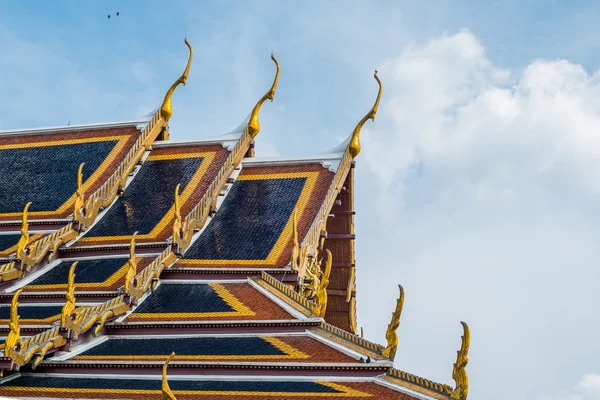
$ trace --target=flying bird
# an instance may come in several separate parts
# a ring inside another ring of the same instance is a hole
[[[120,12],[116,12],[116,16],[119,16]]]
[[[109,14],[108,13],[107,18],[110,19],[111,15]]]

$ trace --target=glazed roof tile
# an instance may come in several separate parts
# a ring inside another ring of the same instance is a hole
[[[292,213],[296,210],[298,214],[298,226],[300,239],[304,236],[315,217],[333,177],[332,173],[320,164],[286,165],[254,166],[243,169],[214,217],[200,236],[188,249],[184,259],[179,260],[175,268],[193,267],[204,268],[248,268],[282,267],[290,263],[292,243]]]
[[[81,238],[77,240],[72,247],[109,245],[129,243],[132,234],[137,231],[136,243],[165,242],[172,232],[174,195],[176,186],[181,183],[180,194],[182,201],[181,211],[184,216],[195,206],[210,184],[229,153],[220,145],[198,145],[185,148],[161,146],[152,151],[121,197],[107,210],[105,215]]]
[[[77,171],[80,164],[86,162],[83,172],[84,190],[89,193],[97,189],[116,168],[141,132],[133,124],[111,128],[74,130],[49,134],[18,135],[0,135],[0,185],[4,194],[0,200],[0,221],[10,221],[19,220],[25,204],[31,201],[30,220],[43,219],[58,219],[65,218],[72,213],[77,182]]]

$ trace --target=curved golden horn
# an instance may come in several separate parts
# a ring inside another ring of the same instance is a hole
[[[18,289],[20,290],[16,291],[12,299],[10,313],[9,332],[5,341],[4,353],[8,356],[19,340],[20,338],[20,331],[18,311],[18,300],[19,296],[23,289]]]
[[[83,178],[82,174],[85,163],[81,163],[78,169],[77,176],[77,189],[75,195],[76,195],[74,207],[74,211],[73,216],[76,221],[78,217],[85,203],[85,194],[83,190]]]
[[[70,318],[72,313],[75,308],[75,269],[79,262],[74,262],[70,268],[68,276],[67,290],[66,293],[66,300],[65,304],[62,309],[61,316],[61,327],[65,327],[67,319]]]
[[[268,99],[272,102],[273,101],[277,86],[280,72],[280,66],[273,53],[272,52],[271,58],[274,62],[277,68],[275,78],[273,83],[270,89],[258,102],[253,109],[251,115],[248,125],[248,132],[253,139],[260,131],[259,114],[262,104]]]
[[[452,376],[455,381],[456,386],[450,397],[454,399],[463,400],[467,400],[468,390],[468,376],[466,370],[466,366],[468,363],[468,352],[470,344],[470,331],[468,326],[465,322],[461,321],[464,333],[461,339],[461,347],[459,351],[457,351],[457,361],[454,363]]]
[[[386,333],[387,345],[382,354],[388,358],[393,361],[395,357],[398,345],[398,339],[397,330],[400,324],[400,319],[403,307],[404,301],[404,290],[402,286],[398,284],[399,290],[399,297],[397,300],[396,307],[392,315],[391,321],[388,326]]]
[[[368,119],[375,120],[375,118],[378,108],[382,92],[382,84],[375,70],[374,77],[378,83],[379,89],[377,97],[375,103],[372,108],[360,121],[355,128],[352,135],[349,145],[349,151],[354,159],[359,153],[361,148],[359,138],[360,132],[363,126]]]
[[[29,244],[28,216],[28,212],[29,208],[32,203],[28,202],[25,207],[22,216],[21,236],[17,244],[16,252],[17,254],[17,258],[22,259],[24,258],[26,249]]]
[[[187,38],[184,41],[189,49],[189,56],[186,68],[180,78],[177,79],[166,93],[164,100],[161,106],[161,115],[166,122],[168,122],[172,115],[172,96],[175,90],[179,84],[183,84],[185,86],[186,84],[193,57],[193,49]]]
[[[128,269],[126,274],[124,288],[124,292],[129,294],[134,279],[137,272],[137,259],[135,251],[135,238],[138,233],[137,231],[133,233],[130,243],[130,254],[128,262]]]
[[[172,392],[169,386],[167,378],[167,371],[168,365],[172,360],[174,358],[175,354],[173,351],[172,354],[168,357],[163,366],[162,375],[162,400],[176,400],[176,398]]]

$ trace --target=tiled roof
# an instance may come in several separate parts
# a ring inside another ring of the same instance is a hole
[[[18,220],[26,203],[31,201],[30,219],[64,218],[72,213],[75,192],[77,187],[77,171],[81,162],[86,164],[83,170],[84,189],[89,193],[98,188],[115,169],[140,133],[135,126],[113,127],[115,128],[82,130],[40,135],[16,135],[0,136],[0,185],[4,194],[0,199],[0,220]]]

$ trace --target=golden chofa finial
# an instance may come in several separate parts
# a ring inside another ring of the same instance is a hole
[[[175,189],[174,204],[174,211],[173,234],[173,244],[177,244],[181,235],[182,224],[182,220],[180,206],[180,196],[179,194],[180,184],[178,184]]]
[[[361,129],[368,119],[374,121],[378,108],[382,92],[382,84],[375,70],[374,76],[379,86],[379,91],[375,103],[372,108],[361,120],[357,125],[354,130],[349,144],[349,151],[354,159],[359,153],[361,148],[359,138]]]
[[[14,295],[11,304],[10,317],[9,328],[9,332],[5,341],[4,352],[6,356],[15,346],[18,342],[20,338],[20,331],[18,311],[18,300],[19,296],[23,289],[19,289]]]
[[[454,363],[452,376],[455,381],[455,388],[450,397],[454,399],[462,400],[466,400],[468,395],[468,376],[466,370],[466,366],[468,363],[468,352],[470,344],[470,331],[468,326],[465,322],[461,322],[464,332],[461,338],[461,347],[457,354],[457,358],[456,363]]]
[[[16,251],[17,255],[17,258],[22,259],[26,256],[25,252],[27,247],[29,244],[28,216],[29,207],[33,203],[29,202],[25,206],[22,217],[21,236],[18,242]]]
[[[161,115],[166,122],[168,122],[172,115],[172,96],[175,90],[179,84],[183,84],[185,86],[186,84],[193,57],[193,49],[186,37],[184,41],[189,49],[189,56],[187,64],[185,70],[179,79],[175,81],[166,94],[163,102],[161,106]]]
[[[85,204],[85,200],[84,198],[85,194],[83,190],[83,174],[82,174],[85,163],[81,163],[78,169],[77,176],[77,188],[75,194],[76,198],[75,199],[73,217],[76,221],[81,214],[81,211]]]
[[[396,307],[392,315],[391,321],[387,329],[386,333],[387,345],[382,354],[386,357],[393,361],[395,357],[398,345],[398,337],[397,330],[400,324],[400,317],[402,312],[404,301],[404,290],[402,286],[398,285],[400,293],[396,305]]]
[[[176,400],[176,398],[172,392],[169,386],[167,378],[167,371],[168,365],[176,355],[173,351],[172,354],[168,357],[163,366],[162,375],[162,400]]]
[[[135,252],[135,238],[138,233],[137,231],[133,233],[130,244],[130,254],[128,262],[128,267],[125,279],[124,290],[125,293],[130,294],[131,285],[133,285],[133,281],[137,272],[137,260]]]
[[[252,138],[256,137],[260,130],[259,115],[260,109],[263,103],[268,99],[272,102],[273,101],[277,86],[280,72],[280,66],[273,53],[272,52],[271,58],[275,63],[277,68],[275,78],[271,88],[258,102],[253,109],[251,115],[248,125],[248,132]]]
[[[62,309],[61,316],[61,327],[65,327],[67,319],[71,317],[71,315],[75,308],[75,269],[78,263],[79,262],[74,262],[70,268],[68,277],[68,281],[66,295],[66,300],[65,304]]]

